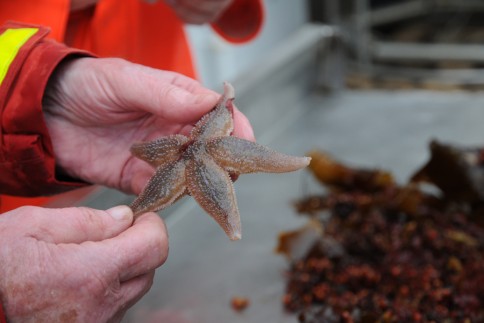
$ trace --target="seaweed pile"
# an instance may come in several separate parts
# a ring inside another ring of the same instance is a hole
[[[285,255],[290,262],[283,304],[286,310],[297,313],[300,322],[484,322],[484,316],[484,180],[484,150],[463,148],[442,144],[435,141],[430,144],[431,158],[405,185],[398,185],[390,173],[380,170],[358,169],[341,164],[322,151],[311,152],[312,162],[310,167],[315,176],[328,190],[325,194],[306,197],[295,204],[297,211],[308,217],[308,225],[295,231],[280,233],[278,251]],[[428,190],[429,185],[433,185],[436,189]]]

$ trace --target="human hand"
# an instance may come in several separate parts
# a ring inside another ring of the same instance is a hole
[[[214,92],[204,88],[196,81],[177,73],[157,70],[118,59],[79,58],[63,63],[54,74],[50,81],[44,97],[44,114],[54,148],[57,163],[67,175],[92,183],[105,185],[130,193],[139,193],[153,173],[152,167],[131,155],[129,149],[134,142],[151,140],[167,135],[180,133],[187,135],[193,126],[202,116],[213,108],[220,96]],[[251,127],[246,117],[234,108],[234,135],[250,140],[254,139]]]
[[[200,24],[209,23],[215,21],[228,7],[231,4],[232,0],[164,0],[169,5],[170,5],[180,19],[187,23],[192,24]]]
[[[9,322],[27,321],[38,322],[95,322],[120,321],[126,310],[144,295],[152,285],[154,270],[166,260],[168,249],[166,229],[161,219],[154,213],[147,213],[137,218],[132,226],[133,214],[127,206],[119,206],[106,211],[83,208],[49,209],[36,207],[23,207],[3,214],[0,218],[0,234],[2,241],[0,252],[0,301],[3,305]]]

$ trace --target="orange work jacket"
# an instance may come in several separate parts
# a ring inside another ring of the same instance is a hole
[[[120,57],[141,64],[160,69],[175,71],[194,78],[196,74],[190,54],[190,50],[183,27],[183,23],[163,1],[159,0],[153,5],[140,0],[100,0],[96,6],[75,12],[70,12],[70,0],[0,0],[0,24],[10,20],[47,26],[52,30],[49,37],[73,47],[89,51],[101,57]],[[211,24],[214,30],[227,40],[234,43],[242,43],[250,40],[256,36],[261,28],[263,20],[263,11],[262,0],[235,0],[218,20]],[[49,198],[42,197],[31,199],[2,196],[0,212],[5,212],[22,205],[43,205]]]

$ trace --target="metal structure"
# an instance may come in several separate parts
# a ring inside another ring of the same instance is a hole
[[[436,12],[447,13],[469,14],[479,12],[484,12],[484,2],[479,0],[413,0],[394,2],[378,7],[372,7],[369,0],[347,0],[352,3],[350,12],[341,13],[342,2],[338,0],[324,0],[325,10],[331,17],[327,16],[326,20],[337,25],[341,29],[345,43],[355,55],[355,61],[352,65],[354,69],[364,73],[382,75],[390,71],[393,75],[407,76],[413,78],[426,78],[437,79],[445,73],[446,78],[442,82],[457,84],[464,81],[468,84],[484,84],[484,70],[476,68],[467,68],[432,71],[426,69],[389,67],[384,65],[388,63],[400,62],[405,64],[412,63],[464,62],[469,65],[484,63],[484,45],[479,43],[473,44],[460,43],[445,41],[429,43],[419,42],[408,42],[385,40],[380,39],[372,33],[372,28],[398,22]],[[464,19],[461,21],[453,22],[458,30],[468,22]]]
[[[382,60],[392,60],[399,59],[403,60],[424,61],[449,60],[458,61],[484,62],[484,45],[442,43],[432,44],[410,43],[386,42],[376,40],[369,49],[374,58]],[[412,0],[408,2],[375,10],[365,8],[368,15],[369,26],[375,26],[404,19],[413,17],[435,11],[461,12],[466,11],[471,12],[484,11],[484,2],[473,0],[468,1],[446,0]]]

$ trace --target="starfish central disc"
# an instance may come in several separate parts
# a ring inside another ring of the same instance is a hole
[[[293,171],[307,166],[310,161],[310,157],[296,157],[283,154],[253,142],[231,136],[233,129],[233,111],[234,89],[229,83],[224,83],[224,93],[215,107],[198,121],[188,137],[178,134],[165,137],[150,142],[136,143],[131,148],[132,154],[155,167],[155,172],[141,193],[131,205],[135,216],[151,211],[157,211],[163,209],[172,204],[185,195],[190,194],[197,202],[222,228],[230,239],[237,240],[241,238],[241,230],[240,217],[233,185],[229,173],[240,174],[259,172],[279,173]]]

